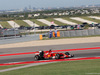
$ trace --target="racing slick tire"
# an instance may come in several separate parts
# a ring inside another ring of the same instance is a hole
[[[71,55],[71,57],[74,57],[74,55]]]
[[[36,60],[40,60],[40,59],[39,55],[35,55],[34,59]]]
[[[56,54],[55,59],[59,59],[60,58],[60,54]]]
[[[70,55],[70,53],[69,52],[65,52],[66,55]]]

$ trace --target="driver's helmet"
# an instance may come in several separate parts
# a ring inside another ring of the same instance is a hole
[[[40,54],[42,51],[39,51]]]
[[[53,51],[50,49],[49,52],[50,53]]]

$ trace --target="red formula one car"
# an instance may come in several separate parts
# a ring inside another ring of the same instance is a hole
[[[39,53],[36,53],[34,59],[37,60],[50,59],[58,59],[65,58],[74,57],[74,55],[71,55],[69,52],[61,53],[52,52],[51,50],[47,51],[43,52],[45,51],[39,51]]]

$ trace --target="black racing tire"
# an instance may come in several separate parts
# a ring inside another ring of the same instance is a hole
[[[70,55],[70,53],[69,52],[65,52],[66,55]]]
[[[39,58],[42,60],[44,60],[44,57]]]
[[[55,59],[60,59],[60,54],[56,54]]]
[[[35,55],[34,59],[36,60],[40,60],[40,59],[39,55]]]
[[[74,55],[71,55],[71,57],[74,57]]]

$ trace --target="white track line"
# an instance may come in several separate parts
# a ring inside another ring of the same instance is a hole
[[[35,24],[35,27],[39,27],[39,25],[37,25],[37,24],[32,22],[33,21],[27,20],[22,20],[31,26],[32,28],[34,25]]]
[[[41,65],[46,64],[53,63],[55,62],[46,62],[44,63],[38,63],[30,64],[23,66],[15,67],[2,70],[0,70],[0,72],[3,72],[15,70],[23,68],[25,68],[33,66]]]
[[[63,23],[72,25],[76,25],[78,24],[70,21],[65,20],[61,18],[54,18],[54,19]]]
[[[91,18],[99,19],[100,21],[100,17],[94,16],[88,16]]]
[[[43,19],[36,19],[39,21],[43,23],[48,25],[49,26],[53,25],[52,24],[50,21]],[[56,26],[58,25],[54,23],[55,27]]]
[[[20,27],[16,22],[12,21],[7,21],[13,28]]]
[[[72,17],[71,19],[83,22],[87,22],[89,24],[93,24],[91,23],[98,24],[95,22],[87,20],[77,17]]]
[[[3,28],[3,27],[0,23],[0,27]]]

